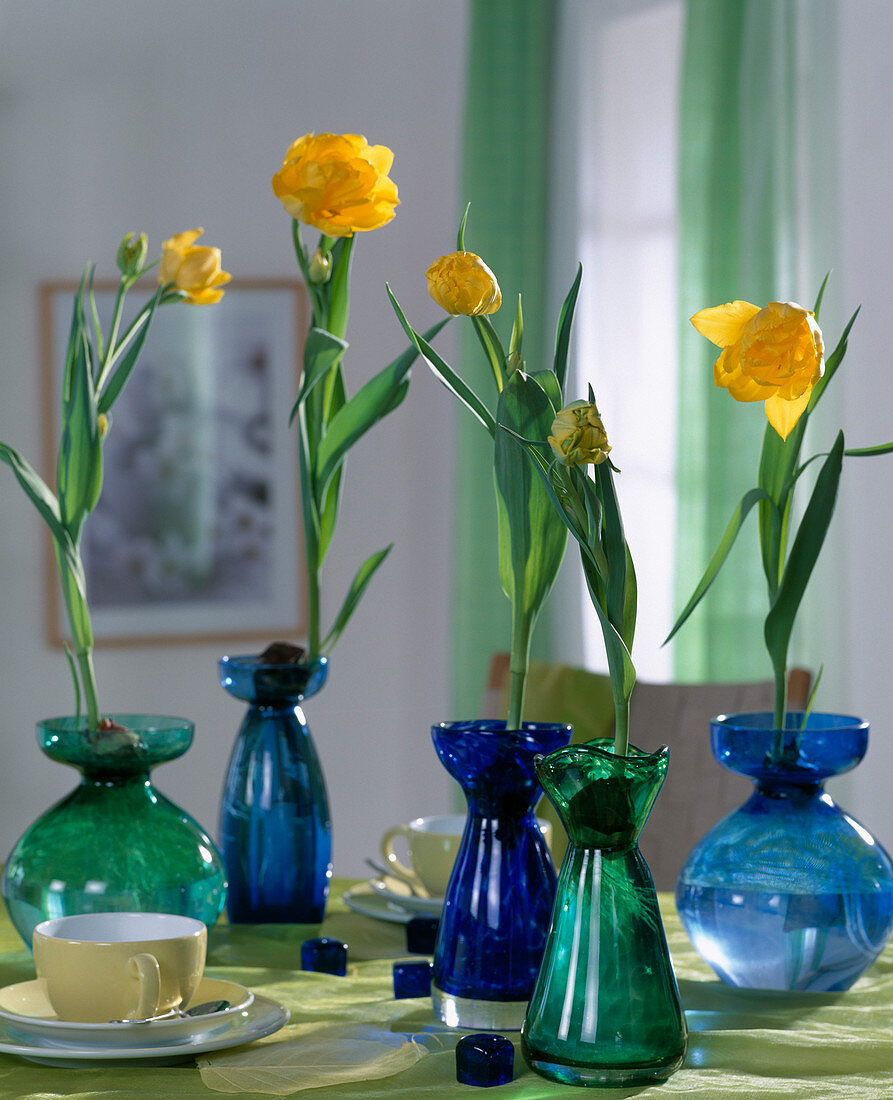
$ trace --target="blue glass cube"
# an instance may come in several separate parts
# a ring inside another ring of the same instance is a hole
[[[456,1045],[456,1076],[459,1083],[482,1087],[496,1086],[511,1082],[513,1078],[514,1046],[507,1037],[490,1033],[477,1033],[462,1037]]]
[[[347,971],[348,945],[340,940],[328,937],[322,937],[305,940],[301,946],[301,966],[303,970],[321,972],[343,977]]]
[[[433,954],[440,921],[436,918],[429,916],[418,916],[409,920],[406,925],[406,935],[407,949],[410,953]]]
[[[430,996],[432,976],[432,963],[425,961],[414,961],[394,962],[393,967],[393,983],[395,999],[400,999]]]

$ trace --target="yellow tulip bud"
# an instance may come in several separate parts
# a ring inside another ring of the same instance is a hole
[[[449,314],[475,316],[494,313],[500,308],[502,301],[501,292],[494,274],[478,255],[466,251],[459,251],[441,257],[430,265],[426,273],[429,295]]]
[[[332,255],[330,251],[324,252],[319,248],[317,248],[309,264],[309,279],[312,284],[319,285],[327,283],[331,277]]]
[[[368,231],[381,227],[394,217],[394,207],[399,204],[397,188],[388,176],[394,153],[384,145],[370,146],[362,135],[311,134],[296,139],[288,149],[281,169],[272,179],[273,191],[291,217],[316,228],[329,237],[347,237],[358,231]]]
[[[714,384],[727,389],[738,402],[764,401],[767,417],[780,436],[786,438],[807,406],[812,388],[824,373],[824,351],[822,334],[813,313],[794,303],[769,302],[763,309],[742,300],[703,310],[690,319],[698,331],[724,350],[714,365]]]
[[[184,294],[189,304],[211,304],[218,301],[224,293],[221,286],[231,280],[231,275],[221,269],[221,251],[217,248],[194,245],[203,230],[199,228],[175,235],[164,242],[158,280],[163,286],[172,285]]]
[[[137,236],[129,232],[122,240],[117,252],[116,261],[118,268],[125,277],[134,278],[138,277],[142,270],[146,258],[148,246],[148,239],[146,234],[142,233]]]
[[[611,449],[597,406],[581,400],[573,403],[559,411],[553,423],[548,441],[558,461],[564,466],[573,466],[591,463],[597,465],[606,459]]]

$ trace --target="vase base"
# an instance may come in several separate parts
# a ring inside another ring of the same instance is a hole
[[[633,1066],[590,1066],[583,1064],[563,1063],[537,1056],[527,1049],[522,1042],[524,1056],[530,1068],[542,1076],[562,1084],[587,1087],[626,1087],[659,1083],[670,1077],[682,1064],[684,1053],[667,1063]]]
[[[432,1000],[435,1013],[449,1027],[478,1030],[519,1031],[523,1023],[528,1004],[528,1000],[518,1001],[499,1001],[460,997],[442,990],[432,984]]]

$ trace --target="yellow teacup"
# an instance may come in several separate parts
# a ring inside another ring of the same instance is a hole
[[[82,914],[43,921],[35,927],[32,938],[37,975],[44,982],[50,1004],[60,1020],[95,1023],[152,1017],[187,1004],[197,988],[204,967],[208,932],[203,921],[171,914],[126,912]]]
[[[407,882],[418,892],[437,898],[444,898],[467,820],[464,814],[419,817],[406,824],[395,825],[386,831],[380,842],[381,855],[394,876]],[[406,844],[410,866],[402,863],[395,850],[394,842],[400,837]],[[551,823],[538,817],[537,822],[547,843],[551,841]]]

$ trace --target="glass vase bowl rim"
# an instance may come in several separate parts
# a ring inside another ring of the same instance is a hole
[[[630,743],[627,754],[616,754],[610,747],[614,742],[614,738],[594,738],[588,741],[570,744],[559,748],[541,758],[542,762],[564,761],[565,757],[581,756],[587,758],[595,757],[608,761],[615,761],[640,766],[646,764],[656,764],[668,758],[670,751],[668,745],[662,745],[657,749],[650,752]]]
[[[163,715],[145,712],[107,712],[101,716],[116,722],[125,727],[126,731],[142,734],[161,733],[170,733],[178,730],[194,732],[195,725],[193,720],[177,716]],[[69,714],[37,720],[37,729],[53,732],[78,733],[99,733],[105,731],[88,729],[86,725],[86,716]]]
[[[218,665],[221,671],[226,668],[243,669],[264,669],[275,670],[284,672],[291,669],[299,669],[319,671],[328,667],[328,656],[322,655],[310,661],[287,662],[283,663],[263,661],[260,654],[238,654],[236,655],[225,655],[219,658]]]
[[[860,730],[868,731],[870,723],[858,717],[834,712],[814,711],[809,713],[806,728],[800,729],[804,712],[800,710],[788,710],[785,714],[786,724],[783,730],[779,730],[774,724],[774,713],[770,710],[718,714],[710,719],[710,724],[728,731],[753,732],[762,734],[778,732],[795,732],[806,735],[832,732],[839,730],[855,731]]]
[[[440,722],[432,726],[432,732],[464,732],[471,731],[485,735],[502,736],[507,734],[522,735],[544,731],[561,730],[568,730],[572,728],[571,723],[559,722],[546,722],[524,721],[519,728],[507,728],[506,719],[473,719]]]

